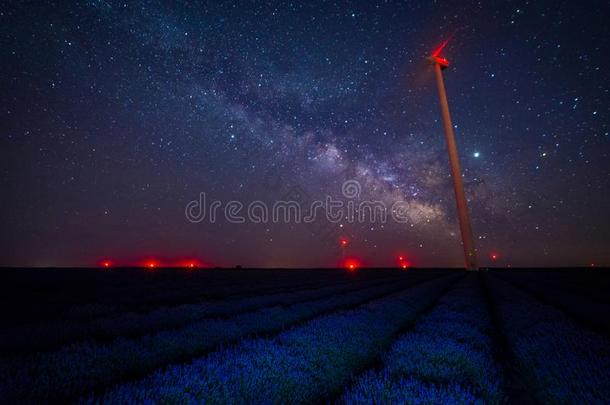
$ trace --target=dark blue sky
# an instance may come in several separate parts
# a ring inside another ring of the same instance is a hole
[[[337,264],[341,256],[338,239],[349,238],[348,254],[368,265],[390,265],[400,253],[419,265],[462,265],[461,249],[435,83],[425,58],[440,41],[454,34],[444,53],[451,63],[445,77],[481,263],[492,264],[491,253],[500,255],[496,265],[610,265],[610,168],[609,151],[610,81],[606,71],[610,49],[609,8],[605,2],[510,1],[502,2],[197,2],[193,3],[85,1],[81,2],[10,2],[0,7],[2,73],[0,150],[2,222],[0,265],[94,265],[104,257],[126,265],[154,257],[169,264],[188,256],[215,265],[328,266]],[[340,197],[344,181],[357,180],[362,188],[360,197],[390,204],[401,199],[408,208],[408,223],[230,223],[226,221],[191,223],[184,218],[185,205],[204,191],[209,199],[274,202],[299,189],[305,203],[328,196]],[[279,181],[277,187],[269,186],[269,176]]]

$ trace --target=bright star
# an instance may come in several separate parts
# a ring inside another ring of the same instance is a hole
[[[480,156],[480,152],[474,152],[473,155],[474,158],[479,158]]]

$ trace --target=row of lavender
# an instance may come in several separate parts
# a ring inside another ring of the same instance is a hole
[[[392,404],[415,403],[474,403],[478,402],[499,404],[504,402],[503,380],[500,368],[494,359],[494,345],[490,336],[493,328],[478,277],[472,274],[465,278],[440,299],[438,305],[414,325],[414,329],[399,337],[382,359],[382,367],[378,370],[372,370],[361,375],[341,397],[341,403],[377,403]]]
[[[607,293],[610,288],[610,273],[605,269],[591,267],[589,268],[534,269],[499,269],[491,270],[489,273],[509,281],[531,286],[536,285],[544,287],[562,294],[575,295],[587,298],[595,302],[610,304],[610,297]]]
[[[162,307],[145,313],[129,312],[118,315],[80,322],[69,320],[54,320],[16,327],[0,332],[0,353],[30,352],[52,349],[70,343],[91,339],[107,340],[119,337],[136,336],[164,329],[177,328],[204,318],[233,315],[273,305],[290,304],[324,297],[355,290],[368,286],[379,285],[398,278],[394,276],[372,280],[354,281],[326,287],[255,296],[242,299],[185,304],[172,307]]]
[[[70,345],[55,351],[0,363],[0,398],[24,401],[53,400],[73,397],[89,390],[103,388],[125,379],[143,375],[167,364],[199,356],[221,345],[255,334],[276,332],[289,325],[309,319],[329,311],[354,306],[405,288],[421,280],[428,280],[434,276],[424,274],[406,277],[402,281],[370,287],[311,301],[285,306],[269,307],[224,319],[205,319],[191,323],[179,329],[162,331],[132,339],[120,338],[108,343],[96,342],[83,342]]]
[[[577,283],[577,276],[573,275],[553,282],[545,282],[540,275],[531,276],[531,273],[517,272],[503,273],[495,272],[494,275],[519,287],[543,301],[548,302],[557,307],[569,315],[605,333],[610,335],[610,306],[609,297],[600,297],[598,292],[607,291],[603,289],[609,276],[588,277],[592,284],[587,289]],[[597,293],[592,296],[586,292]],[[547,278],[552,278],[554,274]],[[577,285],[572,286],[572,282]]]
[[[610,344],[607,337],[600,335],[577,324],[562,311],[553,306],[545,304],[507,282],[495,276],[486,277],[502,327],[502,331],[508,340],[512,352],[517,362],[518,372],[522,377],[532,397],[542,403],[607,403],[610,396]]]
[[[356,278],[364,279],[377,278],[379,273],[359,274],[355,277],[346,276],[341,270],[317,272],[313,278],[311,271],[301,270],[282,271],[270,270],[199,269],[195,270],[175,269],[121,269],[105,270],[83,269],[55,269],[48,271],[41,269],[8,270],[0,274],[1,286],[11,286],[3,289],[0,298],[0,314],[4,321],[0,326],[0,330],[27,322],[55,319],[75,321],[111,316],[130,311],[148,311],[161,306],[171,306],[184,303],[220,299],[234,299],[293,290],[295,285],[311,288],[339,283]]]
[[[440,294],[455,281],[458,276],[449,276],[421,284],[388,297],[374,301],[350,311],[340,312],[316,318],[301,326],[290,329],[272,338],[245,339],[236,346],[220,350],[185,365],[171,367],[159,371],[140,381],[117,386],[100,397],[88,397],[83,401],[93,403],[280,403],[307,403],[329,398],[338,393],[354,374],[376,359],[397,332],[415,320],[418,315],[433,303]]]

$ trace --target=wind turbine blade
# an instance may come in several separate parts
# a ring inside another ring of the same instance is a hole
[[[443,50],[454,36],[456,32],[455,30],[446,40],[442,42],[440,46],[435,49],[432,53],[432,56],[437,57],[440,55]]]

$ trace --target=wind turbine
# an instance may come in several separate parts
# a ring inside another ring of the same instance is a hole
[[[453,128],[451,120],[442,71],[449,66],[449,61],[440,55],[443,50],[450,40],[446,39],[427,59],[432,66],[433,64],[439,94],[442,117],[448,150],[459,221],[461,235],[465,261],[465,266],[467,270],[478,270],[477,258],[472,229],[470,221],[467,203],[465,196],[462,175]]]

